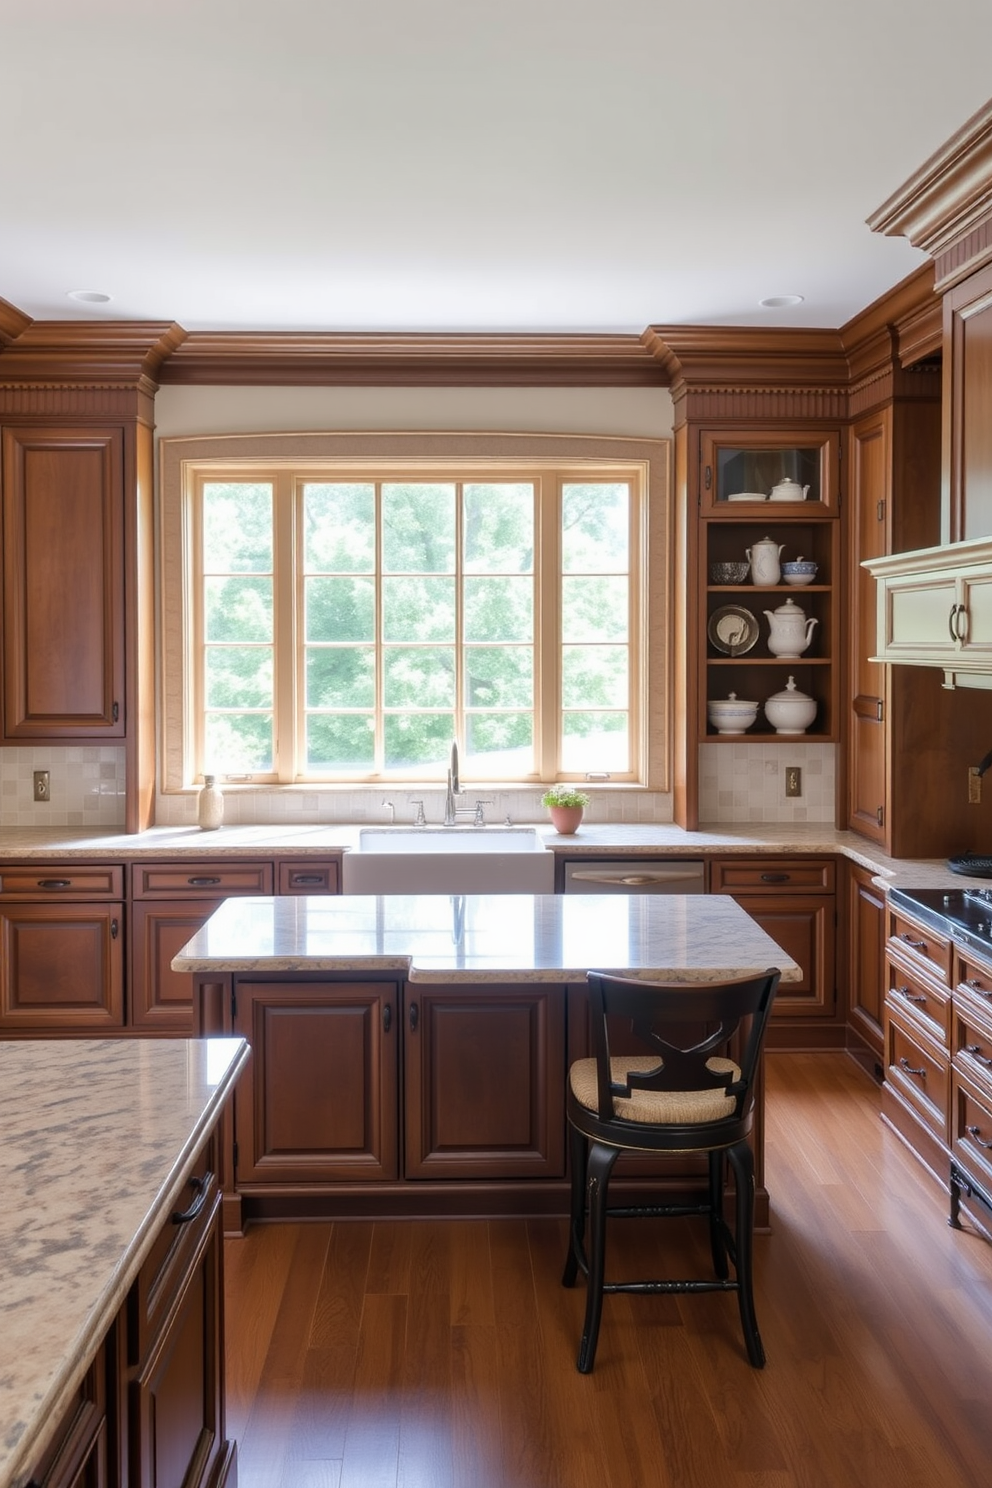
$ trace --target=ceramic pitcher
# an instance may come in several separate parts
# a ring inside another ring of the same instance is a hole
[[[763,611],[769,622],[770,631],[768,641],[769,652],[779,657],[798,658],[809,646],[814,628],[818,622],[815,617],[807,618],[803,610],[790,598],[774,611]]]
[[[752,582],[757,585],[777,585],[781,576],[780,555],[785,544],[778,544],[766,537],[745,551],[751,566]]]

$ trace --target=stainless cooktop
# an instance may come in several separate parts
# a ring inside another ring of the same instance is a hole
[[[960,889],[890,889],[888,897],[893,906],[905,908],[925,923],[963,944],[971,946],[987,955],[992,954],[992,887]]]

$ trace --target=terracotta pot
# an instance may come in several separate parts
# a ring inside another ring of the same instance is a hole
[[[552,822],[559,834],[568,835],[575,833],[582,820],[584,807],[553,806],[548,808]]]

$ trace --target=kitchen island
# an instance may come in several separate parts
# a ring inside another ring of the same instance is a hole
[[[19,1488],[28,1482],[144,1485],[173,1479],[221,1486],[233,1465],[234,1449],[224,1433],[221,1279],[214,1132],[224,1105],[249,1054],[242,1040],[67,1040],[0,1043],[0,1488]]]
[[[252,1068],[235,1091],[224,1220],[235,1233],[251,1218],[356,1215],[566,1213],[568,1200],[565,1148],[565,1083],[570,1062],[589,1053],[586,972],[592,969],[651,979],[705,982],[748,976],[777,965],[786,984],[800,980],[801,968],[729,896],[551,895],[231,898],[214,914],[172,962],[174,970],[193,973],[201,1032],[240,1034],[253,1046]],[[680,1189],[700,1181],[694,1168],[666,1164],[660,1181]],[[760,1217],[766,1218],[759,1111],[755,1138]],[[648,1173],[628,1163],[628,1177],[660,1180],[657,1168]]]

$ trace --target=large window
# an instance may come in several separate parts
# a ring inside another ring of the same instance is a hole
[[[179,498],[182,555],[182,785],[206,773],[257,784],[350,783],[443,779],[452,740],[458,742],[465,779],[526,783],[564,778],[644,782],[647,658],[648,463],[643,461],[407,461],[213,460],[184,463]],[[168,637],[165,698],[167,739],[178,709],[170,705]]]

